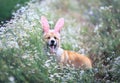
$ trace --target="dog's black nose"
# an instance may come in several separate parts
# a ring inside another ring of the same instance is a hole
[[[56,42],[53,40],[51,40],[51,44],[54,44]]]

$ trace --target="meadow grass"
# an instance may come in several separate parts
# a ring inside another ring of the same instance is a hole
[[[112,69],[115,70],[115,68],[119,69],[119,67],[115,65],[111,69],[109,65],[105,66],[104,61],[107,59],[101,56],[103,55],[107,55],[103,52],[104,49],[107,50],[101,46],[101,44],[106,42],[106,38],[102,39],[102,37],[98,34],[100,34],[99,29],[98,31],[95,25],[92,25],[97,23],[93,17],[92,16],[93,23],[93,24],[88,20],[90,20],[89,13],[92,14],[89,10],[89,8],[93,7],[94,10],[94,8],[98,8],[99,4],[97,0],[94,1],[90,0],[88,5],[87,3],[86,5],[87,1],[80,0],[82,1],[75,0],[73,4],[73,0],[63,1],[64,0],[58,1],[53,0],[47,1],[41,1],[37,0],[36,2],[30,2],[24,7],[23,7],[17,11],[14,15],[13,19],[12,19],[6,24],[0,28],[0,66],[1,64],[0,71],[0,82],[10,82],[15,83],[13,82],[20,83],[22,82],[27,83],[74,83],[95,83],[100,82],[98,83],[105,82],[118,82],[118,80],[111,79],[110,78],[112,74],[113,73]],[[45,47],[44,42],[42,37],[43,33],[42,28],[40,22],[40,18],[42,15],[46,16],[48,18],[51,28],[53,28],[58,18],[63,17],[65,18],[65,24],[61,32],[61,47],[67,50],[72,50],[77,52],[80,53],[88,55],[92,60],[93,64],[93,69],[89,70],[75,69],[68,66],[63,69],[60,69],[54,57],[46,55],[45,51],[44,50]],[[117,79],[118,75],[116,73],[116,79]],[[115,59],[116,63],[119,61]],[[111,71],[110,73],[110,75],[108,71]],[[114,60],[111,61],[114,62]],[[87,12],[88,14],[85,13]]]

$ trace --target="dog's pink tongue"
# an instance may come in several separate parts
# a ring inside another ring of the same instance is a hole
[[[50,51],[52,53],[54,53],[55,52],[54,47],[55,46],[51,46]]]

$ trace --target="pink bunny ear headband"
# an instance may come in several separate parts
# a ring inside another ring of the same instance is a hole
[[[49,26],[47,18],[45,16],[41,16],[41,24],[45,33],[46,33],[50,30],[50,26]],[[60,31],[64,24],[64,18],[60,18],[57,22],[54,28],[55,33],[56,32],[60,32]]]

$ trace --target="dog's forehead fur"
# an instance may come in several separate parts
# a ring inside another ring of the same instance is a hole
[[[51,36],[49,37],[54,37],[54,36],[58,38],[59,40],[60,38],[60,34],[59,33],[54,31],[55,30],[50,30],[46,33],[44,33],[44,37]]]

